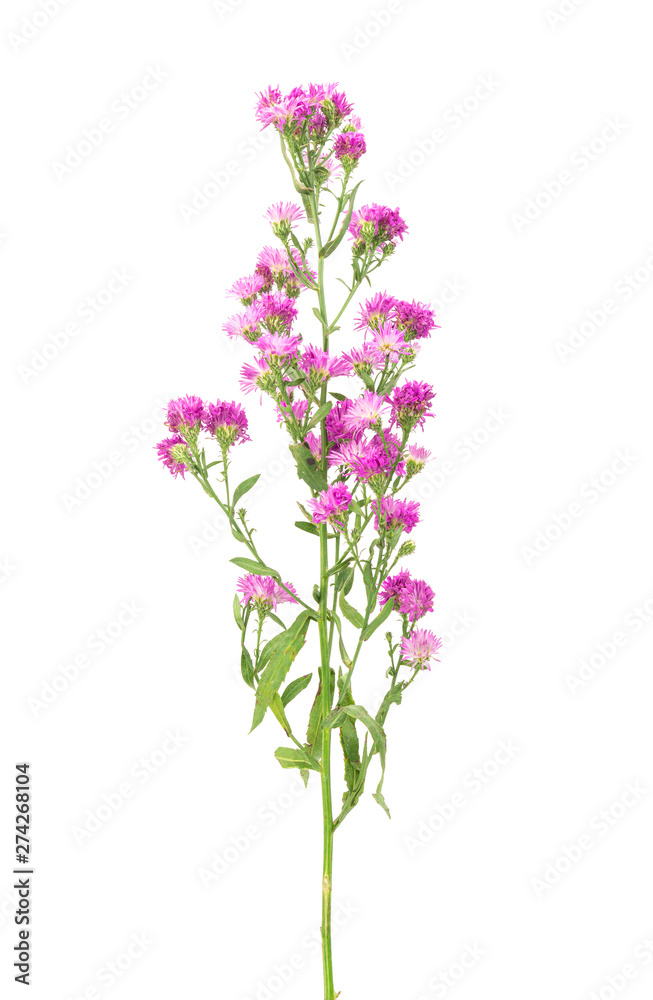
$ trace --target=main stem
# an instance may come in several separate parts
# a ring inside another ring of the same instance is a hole
[[[324,1000],[335,1000],[333,974],[331,928],[332,899],[333,839],[333,814],[331,788],[331,729],[324,727],[322,731],[321,762],[321,779],[323,822],[322,922],[321,929],[324,988]],[[330,713],[332,704],[331,678],[327,615],[328,605],[328,552],[327,525],[320,525],[320,598],[319,631],[321,662],[322,700],[322,719]],[[311,198],[318,256],[318,294],[320,310],[323,320],[323,349],[328,351],[328,330],[324,289],[324,259],[318,255],[322,245],[319,222],[317,200],[313,190]],[[321,423],[321,465],[325,476],[327,471],[327,442],[326,425],[324,419]],[[326,402],[326,384],[321,391],[320,406]]]

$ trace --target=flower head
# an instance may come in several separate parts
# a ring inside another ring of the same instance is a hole
[[[337,138],[334,145],[334,156],[342,162],[343,166],[348,173],[352,171],[357,165],[360,158],[366,151],[366,144],[364,136],[361,132],[344,130]]]
[[[426,305],[415,301],[411,302],[396,300],[394,314],[394,320],[397,325],[404,333],[406,341],[429,337],[433,329],[439,328],[435,323],[435,316],[433,311]]]
[[[389,406],[385,399],[370,390],[366,390],[361,397],[353,401],[344,418],[345,426],[352,432],[361,431],[379,424],[382,418],[388,414]]]
[[[410,621],[414,622],[433,610],[433,605],[435,594],[431,587],[424,581],[409,579],[403,588],[395,608],[402,614],[408,615]]]
[[[278,603],[297,603],[296,598],[290,594],[275,580],[271,577],[266,577],[250,574],[238,579],[237,589],[242,595],[240,599],[242,606],[246,606],[250,601],[260,614],[265,614],[271,611],[276,611]],[[284,585],[294,593],[295,589],[290,583]]]
[[[327,352],[309,345],[298,360],[298,366],[308,378],[312,388],[322,385],[332,377],[351,374],[351,365],[345,357],[333,357]]]
[[[308,501],[308,505],[312,511],[312,517],[314,524],[327,523],[337,528],[344,527],[343,517],[348,513],[352,497],[346,486],[341,483],[337,483],[318,494],[317,498]]]
[[[400,386],[396,387],[392,396],[387,398],[392,407],[392,424],[400,426],[403,430],[411,430],[415,425],[424,426],[426,416],[433,416],[431,409],[431,403],[435,396],[432,386],[425,382],[409,381]]]
[[[185,440],[179,435],[167,438],[160,442],[155,446],[158,454],[158,458],[171,473],[175,477],[180,474],[184,478],[187,466],[187,462],[192,459]]]
[[[390,318],[393,312],[396,302],[395,298],[385,293],[376,293],[373,297],[367,300],[361,308],[355,324],[356,329],[364,329],[368,328],[375,329],[387,322]]]
[[[392,598],[398,599],[407,583],[411,580],[411,573],[407,570],[400,570],[400,572],[387,578],[384,582],[379,593],[379,603],[382,607],[386,602]]]
[[[402,530],[409,534],[419,521],[419,503],[416,501],[396,499],[388,495],[372,502],[372,508],[376,513],[374,524],[376,530],[394,531]]]
[[[258,389],[265,392],[269,392],[276,388],[276,380],[267,361],[262,355],[254,359],[252,363],[244,364],[241,370],[241,377],[240,382],[241,390],[245,393],[249,393]]]
[[[304,211],[298,206],[289,202],[280,202],[271,206],[267,211],[265,217],[271,222],[273,231],[276,235],[283,239],[287,237],[292,229],[295,223],[305,217]]]
[[[257,341],[262,332],[261,327],[262,313],[259,301],[257,301],[249,305],[244,313],[237,314],[231,317],[223,325],[223,329],[230,338],[234,339],[238,338],[253,342]]]
[[[170,401],[168,405],[166,425],[170,430],[178,434],[183,434],[186,439],[197,440],[197,435],[200,429],[204,415],[204,403],[199,397],[187,395]]]
[[[239,299],[243,305],[250,306],[257,296],[264,290],[265,280],[263,276],[259,274],[253,274],[237,280],[228,291],[228,294]]]
[[[288,332],[294,320],[297,316],[297,310],[291,298],[281,292],[264,294],[256,304],[259,311],[261,325],[270,332]]]
[[[232,445],[251,440],[247,432],[248,426],[247,418],[244,410],[240,404],[233,402],[225,402],[218,400],[216,404],[211,403],[207,405],[204,421],[204,429],[215,437],[225,453]]]
[[[377,327],[372,333],[372,343],[377,352],[385,359],[395,362],[399,361],[400,357],[408,353],[410,349],[406,343],[403,335],[391,322],[386,322]]]
[[[427,449],[412,445],[408,449],[406,464],[406,473],[408,477],[412,477],[421,471],[430,459],[431,453]]]
[[[352,434],[345,422],[347,415],[351,409],[353,404],[349,398],[336,402],[327,415],[325,420],[327,435],[329,442],[333,442],[351,438]]]
[[[281,360],[284,361],[296,356],[301,342],[301,335],[285,335],[281,333],[266,333],[258,341],[256,345],[258,349],[262,351],[264,357],[268,362]]]
[[[429,663],[431,659],[439,660],[435,655],[442,646],[442,641],[431,632],[423,629],[415,629],[410,636],[402,638],[401,649],[402,659],[414,669],[431,669]]]
[[[401,217],[398,209],[393,210],[386,206],[375,204],[365,206],[353,213],[349,228],[349,232],[356,242],[377,247],[388,244],[394,248],[397,239],[403,240],[404,234],[407,230],[407,225]]]
[[[343,356],[349,363],[356,374],[361,375],[363,374],[368,375],[383,365],[384,361],[384,357],[379,351],[373,343],[366,342],[359,348],[354,348]]]
[[[291,420],[291,414],[293,415],[297,423],[301,423],[305,416],[309,405],[307,399],[300,399],[290,404],[290,406],[283,401],[278,403],[277,416],[277,420],[280,424],[284,420]]]

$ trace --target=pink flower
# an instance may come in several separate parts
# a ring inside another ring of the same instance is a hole
[[[158,454],[159,459],[175,478],[180,474],[184,479],[186,468],[185,460],[191,457],[187,447],[186,441],[180,435],[175,435],[160,442],[155,446]]]
[[[325,134],[327,129],[339,124],[352,112],[352,107],[343,93],[336,90],[337,84],[320,85],[310,84],[308,88],[296,87],[286,95],[282,95],[279,88],[269,87],[259,95],[255,113],[263,128],[273,125],[280,131],[289,131],[292,135],[300,136],[305,125],[310,133]]]
[[[432,612],[435,594],[431,587],[424,580],[410,580],[404,585],[395,608],[402,614],[406,614],[413,623],[427,613]]]
[[[350,492],[344,484],[338,483],[328,487],[325,491],[320,492],[316,499],[309,500],[307,504],[312,509],[312,519],[315,524],[327,523],[335,527],[344,528],[343,516],[348,512],[352,498]]]
[[[264,577],[252,574],[239,578],[236,589],[242,593],[240,601],[243,606],[251,602],[258,611],[264,614],[270,611],[276,611],[278,603],[297,603],[296,599],[279,585],[272,577]],[[295,589],[290,583],[284,585],[295,593]]]
[[[396,387],[392,396],[387,398],[392,407],[392,424],[397,425],[406,430],[412,429],[415,425],[423,427],[426,417],[434,416],[431,410],[431,402],[436,397],[432,386],[425,382],[409,381],[400,386]]]
[[[393,362],[397,362],[403,354],[408,353],[409,349],[405,341],[402,333],[390,323],[386,322],[374,330],[372,334],[372,343],[379,354]]]
[[[297,355],[301,340],[301,335],[285,335],[281,333],[267,333],[260,337],[256,345],[258,349],[262,351],[263,355],[268,362],[274,359],[283,360],[287,360]]]
[[[386,602],[392,598],[399,598],[405,586],[411,579],[411,575],[409,571],[405,570],[401,570],[396,575],[386,578],[379,592],[379,603],[382,607]]]
[[[362,373],[369,374],[383,365],[384,361],[383,355],[379,352],[373,343],[366,342],[359,348],[352,349],[349,353],[345,353],[343,356],[349,363],[358,376]]]
[[[401,500],[386,496],[372,502],[372,507],[376,512],[374,524],[375,529],[390,531],[403,530],[409,534],[419,521],[419,505],[417,501]]]
[[[361,397],[353,401],[344,419],[346,427],[351,431],[360,431],[378,424],[384,416],[388,415],[389,407],[385,399],[369,390],[366,390]]]
[[[434,655],[442,647],[442,641],[431,632],[423,629],[415,629],[410,636],[402,638],[401,649],[402,659],[414,669],[431,669],[429,663],[431,659],[439,659]]]
[[[346,358],[332,357],[326,352],[309,344],[298,360],[298,366],[309,378],[313,387],[318,386],[326,382],[329,378],[351,374],[351,366]]]
[[[406,341],[419,338],[429,337],[432,330],[439,327],[435,324],[434,312],[426,305],[415,301],[411,302],[397,300],[395,304],[394,319],[398,327],[404,332]]]
[[[352,435],[345,423],[345,419],[353,404],[350,398],[337,402],[328,413],[325,420],[328,440],[331,442],[350,438]]]
[[[291,298],[280,292],[263,295],[256,304],[260,312],[260,323],[270,332],[288,332],[297,314],[297,310]]]
[[[274,233],[282,238],[287,237],[294,226],[294,224],[300,220],[305,218],[305,212],[298,206],[289,202],[280,202],[273,205],[268,209],[265,217],[271,222]]]
[[[204,403],[199,397],[187,395],[170,401],[168,405],[166,425],[169,429],[177,434],[181,433],[188,437],[188,432],[199,431],[204,415]]]
[[[305,437],[304,442],[308,447],[312,456],[316,462],[319,462],[321,457],[321,439],[315,432],[310,432]]]
[[[397,239],[402,239],[408,227],[400,215],[398,209],[393,210],[386,206],[375,204],[365,206],[353,213],[348,232],[355,240],[376,247],[386,243],[394,245]]]
[[[385,293],[376,293],[372,298],[367,300],[361,308],[355,326],[358,329],[370,328],[375,329],[389,320],[395,307],[396,302],[395,298]]]
[[[218,400],[216,404],[209,403],[204,418],[204,427],[207,432],[214,435],[220,445],[225,451],[232,445],[252,440],[247,433],[248,425],[247,417],[244,410],[240,404],[233,402],[225,402]]]
[[[284,420],[290,418],[290,410],[294,416],[297,423],[301,424],[305,416],[308,409],[308,400],[301,399],[291,403],[290,408],[286,403],[282,401],[278,404],[277,416],[277,420],[280,424]]]
[[[229,290],[227,294],[239,298],[243,305],[248,306],[252,303],[258,294],[263,290],[265,283],[264,277],[258,274],[253,274],[237,280]]]
[[[249,393],[258,389],[264,391],[269,391],[276,386],[276,379],[271,371],[268,363],[263,356],[255,358],[252,363],[244,364],[241,370],[241,377],[240,382],[241,390],[245,393]]]
[[[223,329],[231,339],[236,338],[244,339],[250,342],[256,342],[261,335],[261,325],[262,314],[259,302],[254,302],[242,313],[233,316],[223,324]]]
[[[360,158],[366,151],[366,144],[364,136],[361,132],[353,131],[344,131],[337,138],[334,145],[334,154],[336,158],[342,162],[345,169],[351,171],[357,164]]]
[[[407,475],[412,476],[420,472],[424,466],[430,459],[431,453],[426,449],[411,445],[408,450],[406,465],[406,471]]]

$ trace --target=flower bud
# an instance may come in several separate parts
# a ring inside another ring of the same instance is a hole
[[[413,554],[416,548],[416,543],[412,540],[407,540],[403,542],[398,551],[398,557],[401,558]]]

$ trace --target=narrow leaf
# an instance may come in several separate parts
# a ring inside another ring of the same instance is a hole
[[[247,685],[254,689],[254,670],[251,657],[247,649],[243,646],[241,650],[241,673]]]
[[[394,598],[387,601],[379,615],[371,621],[362,634],[363,641],[366,641],[376,630],[381,625],[385,622],[394,609]]]
[[[362,615],[351,605],[347,602],[342,591],[339,598],[339,606],[345,618],[358,629],[363,629],[365,626],[365,621]]]
[[[235,509],[237,503],[242,496],[249,492],[260,478],[260,474],[256,474],[242,482],[236,489],[233,494],[232,507]]]
[[[321,768],[317,760],[308,753],[296,747],[291,748],[279,747],[275,752],[275,756],[283,768],[308,768],[320,772]]]
[[[310,533],[314,535],[319,536],[319,530],[315,524],[311,522],[305,521],[295,521],[295,526],[299,529],[305,532]]]
[[[261,576],[269,576],[279,580],[280,575],[277,571],[246,557],[236,557],[229,560],[235,565],[253,574]]]
[[[349,226],[353,212],[355,195],[360,185],[364,181],[360,181],[352,191],[349,196],[349,207],[344,221],[338,234],[323,246],[319,253],[320,257],[325,258],[335,251],[342,240]]]
[[[333,404],[329,401],[318,408],[318,409],[311,419],[307,427],[307,431],[309,431],[317,425],[330,411],[333,405]]]
[[[302,444],[289,446],[297,465],[297,473],[299,478],[306,482],[313,492],[323,492],[327,487],[327,483],[326,478],[315,459],[312,455],[309,448]]]
[[[244,625],[240,603],[239,599],[238,594],[235,593],[233,603],[233,612],[236,623],[242,632]]]
[[[281,698],[284,708],[307,687],[311,680],[313,675],[310,673],[294,680],[287,685],[281,696]]]

